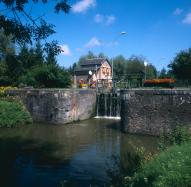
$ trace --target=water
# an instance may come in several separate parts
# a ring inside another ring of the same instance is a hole
[[[101,94],[97,94],[97,116],[95,117],[100,118],[98,117],[113,118],[120,119],[120,98],[117,93],[99,93]]]
[[[121,171],[118,162],[123,166],[127,166],[131,171],[132,167],[129,155],[138,147],[144,146],[147,151],[156,151],[157,138],[152,137],[123,134],[121,133],[119,127],[119,121],[100,119],[92,119],[87,121],[79,122],[74,124],[59,126],[43,124],[35,124],[31,126],[14,129],[0,129],[0,186],[5,187],[54,187],[77,186],[81,187],[98,186],[108,186],[111,184],[111,180],[116,171]]]

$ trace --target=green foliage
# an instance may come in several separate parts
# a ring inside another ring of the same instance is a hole
[[[127,64],[126,71],[127,74],[131,74],[140,73],[142,70],[144,73],[144,59],[136,56],[132,56],[129,60],[128,58]]]
[[[65,88],[70,86],[71,82],[70,75],[66,70],[52,64],[43,64],[45,65],[35,67],[30,71],[28,71],[25,75],[20,78],[19,82],[25,84],[23,85],[28,85],[36,87],[45,88],[54,88],[63,87]]]
[[[17,100],[13,99],[1,99],[0,102],[0,127],[16,127],[21,125],[28,124],[32,123],[32,119],[29,113],[25,108],[21,102]]]
[[[97,58],[97,57],[92,51],[88,51],[88,53],[87,54],[80,57],[77,63],[77,66],[79,66],[84,60],[89,59]]]
[[[168,140],[169,139],[171,145],[179,145],[189,142],[191,139],[189,129],[185,127],[178,125],[173,129],[172,128],[172,132],[171,130]]]
[[[186,187],[191,186],[191,143],[186,143],[188,144],[182,144],[181,146],[177,145],[175,145],[171,147],[167,150],[161,153],[145,164],[133,177],[126,180],[126,186],[137,187],[149,187],[147,186],[154,187]]]
[[[113,59],[113,64],[114,78],[120,79],[118,80],[124,79],[125,75],[126,71],[125,73],[126,63],[126,59],[121,55],[118,56]]]
[[[179,52],[177,55],[168,67],[170,68],[170,73],[171,73],[178,79],[183,80],[187,82],[187,84],[191,84],[191,47],[190,49],[183,51]]]
[[[159,78],[166,78],[171,77],[168,71],[164,68],[159,72]]]
[[[127,60],[126,73],[127,74],[136,74],[141,72],[145,73],[145,69],[144,62],[145,59],[142,57],[136,56],[132,56],[131,58]],[[157,74],[157,71],[153,64],[148,64],[146,68],[146,77],[147,79],[151,79],[156,78]]]
[[[0,56],[1,54],[0,63],[0,86],[13,85],[17,85],[15,86],[21,85],[37,87],[60,87],[62,88],[69,87],[71,83],[71,78],[69,73],[64,69],[57,65],[56,57],[60,51],[60,47],[58,47],[57,42],[54,41],[48,44],[43,47],[38,41],[35,46],[30,48],[26,45],[23,45],[17,55],[16,55],[14,51],[14,47],[11,40],[5,40],[6,36],[0,33],[0,40],[6,41],[3,47],[0,47]]]
[[[176,127],[171,130],[172,131],[167,134],[165,132],[161,132],[160,136],[160,140],[158,145],[159,150],[164,150],[168,148],[170,146],[175,145],[179,145],[184,144],[190,141],[191,139],[190,133],[188,128],[183,126],[177,125]]]
[[[20,42],[23,42],[32,43],[32,39],[33,40],[39,41],[38,40],[47,38],[47,37],[55,32],[54,29],[54,25],[50,24],[48,24],[44,19],[43,21],[42,16],[34,15],[38,17],[39,18],[33,17],[33,16],[27,7],[31,6],[31,7],[35,6],[36,3],[40,2],[44,4],[48,3],[48,1],[46,0],[41,1],[35,0],[30,1],[22,0],[4,0],[0,2],[1,7],[0,12],[1,12],[0,17],[0,29],[3,28],[5,32],[6,36],[12,34],[14,38],[15,39]],[[55,5],[53,2],[55,13],[63,12],[68,13],[70,9],[70,6],[66,0],[62,1],[57,1]]]
[[[146,186],[155,187],[178,187],[180,186],[185,187],[191,185],[191,150],[191,138],[188,129],[184,127],[180,126],[176,126],[170,133],[166,134],[162,131],[159,144],[159,148],[162,152],[156,155],[147,161],[143,160],[140,168],[136,171],[132,177],[126,177],[126,186],[137,187],[141,186],[142,187]]]

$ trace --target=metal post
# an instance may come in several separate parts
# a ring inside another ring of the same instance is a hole
[[[97,69],[97,64],[96,66],[96,91],[98,91],[98,82]]]
[[[110,88],[113,88],[113,56],[111,59],[111,75],[112,87]]]
[[[77,88],[77,84],[76,75],[74,73],[74,88]]]

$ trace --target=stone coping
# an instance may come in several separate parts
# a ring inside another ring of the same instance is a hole
[[[128,89],[124,90],[120,90],[121,95],[122,94],[131,93],[143,95],[183,95],[187,94],[191,95],[191,89]]]

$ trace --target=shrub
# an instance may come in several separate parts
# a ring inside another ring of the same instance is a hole
[[[171,132],[166,135],[165,132],[161,132],[160,136],[160,140],[158,146],[159,150],[163,151],[164,150],[168,148],[169,146],[174,145],[179,145],[189,142],[191,139],[190,133],[188,128],[183,126],[177,125],[176,127],[175,125],[175,129],[174,127]]]
[[[32,119],[29,113],[23,105],[18,99],[6,98],[0,100],[0,127],[15,127],[26,124],[32,123]]]
[[[190,135],[188,128],[177,125],[170,133],[169,140],[171,145],[178,144],[176,145],[181,145],[181,144],[189,142],[191,138]]]

